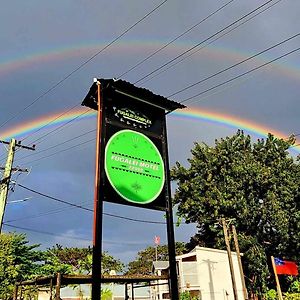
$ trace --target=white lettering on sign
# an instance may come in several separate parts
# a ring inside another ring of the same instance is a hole
[[[145,162],[140,162],[139,165],[141,167],[150,169],[154,170],[158,170],[158,166],[157,165]]]
[[[129,169],[141,172],[144,170],[142,169],[150,169],[156,171],[160,170],[159,169],[159,166],[155,164],[149,163],[150,162],[139,161],[135,159],[128,158],[113,154],[111,157],[111,161],[112,160],[129,165]],[[132,167],[135,166],[135,168]]]

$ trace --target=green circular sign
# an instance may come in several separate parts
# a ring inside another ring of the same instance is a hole
[[[126,200],[138,204],[148,204],[155,200],[161,192],[164,185],[165,178],[164,171],[164,165],[163,160],[157,148],[151,140],[143,134],[132,130],[121,130],[114,134],[109,140],[105,149],[105,170],[110,184],[119,195]]]

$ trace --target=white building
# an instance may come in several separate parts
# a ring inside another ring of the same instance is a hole
[[[233,288],[227,252],[222,250],[200,247],[196,246],[191,252],[176,257],[177,265],[179,292],[189,291],[191,295],[203,300],[234,300]],[[244,300],[244,296],[242,286],[242,282],[236,253],[232,251],[232,256],[235,280],[237,288],[237,292],[238,300]],[[169,295],[168,284],[158,285],[152,295],[157,297],[151,299],[159,300],[164,299],[169,299]],[[153,269],[155,274],[159,275],[166,271],[168,267],[168,262],[154,262]],[[158,283],[162,284],[163,282]]]

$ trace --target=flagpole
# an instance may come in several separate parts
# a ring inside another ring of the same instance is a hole
[[[275,277],[276,284],[278,295],[279,300],[283,300],[283,298],[282,294],[279,280],[276,269],[274,258],[275,257],[271,256],[271,260],[274,273]]]

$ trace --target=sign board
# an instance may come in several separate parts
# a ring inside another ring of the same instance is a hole
[[[165,116],[166,110],[173,110],[183,106],[144,89],[138,88],[131,84],[120,80],[100,80],[101,86],[102,118],[101,137],[103,165],[101,167],[101,191],[104,201],[159,210],[166,210],[166,157],[167,153],[165,125]],[[96,100],[98,96],[96,86],[92,86],[89,93],[82,104],[98,110]]]
[[[153,142],[145,135],[136,131],[126,129],[116,132],[108,141],[105,150],[105,167],[106,175],[113,189],[125,200],[136,204],[145,204],[153,202],[160,194],[163,188],[165,180],[164,167],[164,163],[161,154]]]
[[[94,214],[93,261],[92,280],[92,299],[99,299],[101,294],[101,267],[103,200],[115,203],[165,211],[167,231],[170,272],[170,295],[172,299],[179,300],[178,289],[175,252],[175,241],[173,225],[172,205],[171,201],[166,130],[166,113],[184,107],[183,105],[154,94],[150,91],[135,86],[122,80],[106,79],[95,79],[95,80],[82,104],[98,111],[96,154],[96,164]]]

